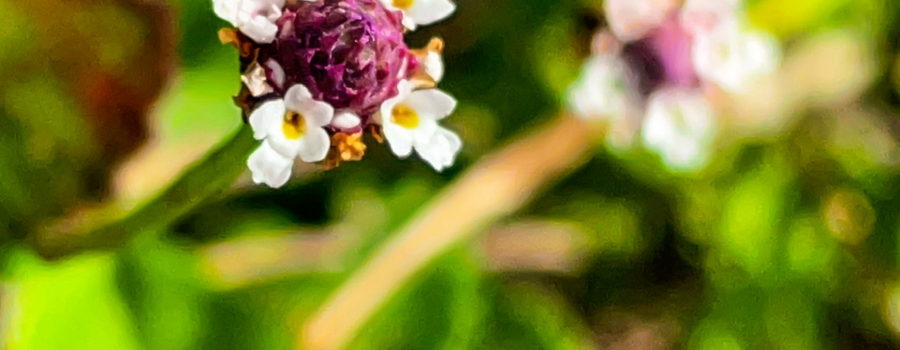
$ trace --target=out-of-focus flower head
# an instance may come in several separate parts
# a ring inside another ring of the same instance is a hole
[[[411,50],[404,42],[404,33],[418,25],[430,24],[451,15],[456,7],[448,0],[212,0],[217,15],[235,26],[219,32],[221,41],[234,45],[240,53],[242,90],[235,99],[261,144],[248,161],[255,183],[264,183],[275,188],[283,186],[289,179],[295,158],[310,163],[323,162],[326,167],[334,167],[345,161],[361,160],[365,152],[364,134],[369,133],[378,141],[386,140],[396,155],[406,158],[414,150],[438,171],[451,166],[462,143],[456,134],[438,125],[437,121],[450,115],[457,104],[453,98],[435,87],[444,74],[441,39],[433,39],[425,49]]]
[[[743,4],[739,0],[606,0],[603,5],[608,26],[595,36],[594,53],[584,66],[581,77],[570,90],[569,103],[576,114],[587,119],[604,119],[611,125],[609,139],[617,148],[628,147],[615,140],[635,140],[634,134],[640,133],[647,148],[658,154],[672,170],[690,171],[704,166],[708,157],[706,148],[711,146],[717,129],[712,104],[706,97],[708,89],[717,89],[727,93],[741,93],[753,85],[759,77],[775,70],[780,57],[776,39],[760,31],[750,28],[743,13]]]

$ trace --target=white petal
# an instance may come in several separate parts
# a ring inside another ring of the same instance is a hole
[[[437,53],[438,52],[429,51],[426,56],[423,63],[424,67],[425,73],[429,76],[436,82],[440,82],[442,80],[445,70],[444,63],[441,54]]]
[[[767,33],[757,32],[750,32],[745,34],[745,41],[746,63],[750,70],[756,75],[771,73],[776,69],[781,58],[780,50],[776,39]]]
[[[272,149],[268,143],[264,141],[259,147],[248,159],[247,164],[251,172],[254,183],[259,184],[265,184],[273,188],[279,188],[285,184],[290,177],[291,171],[293,164],[293,160],[283,156]]]
[[[321,127],[329,125],[332,122],[334,114],[334,110],[332,106],[326,102],[312,101],[304,107],[304,109],[299,111],[306,117],[306,122],[313,127]]]
[[[273,123],[268,125],[269,127],[266,140],[272,148],[283,156],[292,159],[296,158],[302,146],[301,142],[306,135],[297,139],[290,139],[285,135],[284,128],[284,117],[281,118],[278,123]],[[308,126],[306,131],[309,131]]]
[[[337,113],[332,121],[331,125],[337,128],[342,129],[352,129],[357,127],[361,124],[361,120],[359,116],[352,112],[348,111],[343,111],[338,113]]]
[[[395,96],[386,100],[382,104],[376,119],[383,124],[386,123],[391,123],[390,118],[394,107],[399,103],[407,99],[407,98],[411,92],[412,88],[411,84],[406,80],[401,80],[398,84],[398,94]]]
[[[281,9],[284,5],[284,0],[213,0],[214,12],[221,18],[229,22],[234,26],[238,27],[248,21],[255,16],[261,16],[272,21],[280,17]]]
[[[334,109],[330,104],[313,99],[308,89],[303,84],[297,84],[290,88],[285,95],[285,104],[287,109],[298,112],[303,115],[307,124],[314,127],[320,127],[328,125],[331,121],[334,115]]]
[[[417,25],[414,18],[404,12],[404,15],[401,22],[402,22],[403,26],[410,30],[411,31],[413,31],[417,29]]]
[[[306,101],[313,100],[311,93],[305,85],[301,84],[296,84],[291,87],[285,94],[285,100],[286,106],[290,109],[294,110],[306,102]]]
[[[697,93],[674,90],[664,90],[654,94],[650,99],[646,116],[643,127],[643,139],[648,148],[659,154],[670,168],[681,170],[690,170],[705,164],[714,135],[714,113],[712,108],[704,97]]]
[[[418,126],[414,129],[410,130],[413,136],[414,146],[423,145],[430,143],[433,136],[439,127],[438,123],[434,119],[424,118],[420,118]]]
[[[267,18],[259,15],[250,17],[250,19],[238,25],[238,29],[243,33],[258,43],[271,43],[274,39],[278,29],[277,25]]]
[[[298,151],[298,154],[301,160],[309,163],[321,161],[326,157],[330,147],[330,138],[327,132],[321,128],[312,128],[306,132],[308,133],[300,140],[300,147]]]
[[[756,77],[771,72],[777,65],[779,58],[778,48],[774,38],[763,34],[747,32],[736,26],[727,26],[716,31],[696,36],[692,54],[695,68],[700,76],[704,79],[715,83],[727,91],[738,93],[747,89]]]
[[[281,127],[286,110],[285,109],[285,105],[283,100],[278,99],[265,102],[252,112],[249,118],[249,122],[254,132],[254,139],[261,140],[267,137],[274,126]]]
[[[281,9],[284,4],[284,0],[214,0],[213,5],[215,13],[221,18],[229,22],[250,38],[259,43],[268,43],[272,41],[278,29],[274,22],[281,16]]]
[[[419,25],[428,25],[444,19],[450,16],[456,10],[456,5],[450,0],[413,0],[414,2],[411,8],[407,10],[406,14],[413,19],[414,22]]]
[[[414,140],[414,134],[407,129],[392,123],[384,123],[383,130],[384,135],[393,153],[401,158],[406,158],[412,153]]]
[[[701,34],[714,31],[725,25],[737,25],[740,21],[741,0],[687,0],[682,7],[680,18],[683,27],[693,34]]]
[[[272,78],[272,82],[276,87],[280,89],[284,87],[286,77],[285,72],[282,66],[276,61],[272,59],[268,59],[265,63],[265,66],[271,70]]]
[[[238,13],[242,0],[213,0],[213,8],[216,15],[222,19],[229,22],[233,25],[237,26],[237,21]]]
[[[430,139],[428,143],[416,147],[417,153],[437,171],[441,171],[450,166],[454,163],[455,159],[461,148],[462,142],[458,135],[448,129],[442,128],[438,128]]]
[[[593,57],[586,63],[580,78],[574,85],[569,95],[569,101],[575,113],[580,117],[587,119],[609,118],[613,120],[624,118],[634,110],[638,109],[635,84],[625,63],[618,57],[614,55],[598,55]]]
[[[457,102],[453,97],[442,91],[437,89],[428,89],[424,90],[413,91],[404,102],[417,112],[422,119],[440,120],[450,115],[456,107]]]
[[[677,4],[675,0],[606,0],[604,3],[604,10],[606,17],[613,32],[621,41],[630,41],[639,39],[647,33],[662,24]]]

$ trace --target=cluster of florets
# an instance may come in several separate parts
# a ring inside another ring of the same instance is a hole
[[[591,119],[605,118],[610,124],[610,141],[614,146],[627,147],[639,132],[647,148],[659,154],[665,163],[675,170],[693,170],[705,164],[716,129],[715,114],[707,93],[712,89],[733,93],[743,93],[761,76],[776,69],[779,56],[776,41],[765,33],[749,29],[739,0],[605,0],[604,7],[608,28],[601,29],[594,37],[593,54],[586,64],[581,77],[570,92],[570,105],[579,116]]]
[[[404,158],[415,152],[438,171],[451,166],[461,147],[461,141],[455,133],[438,125],[438,121],[450,115],[457,105],[455,99],[434,87],[443,77],[442,41],[434,38],[424,50],[410,50],[404,42],[404,34],[418,25],[429,24],[449,16],[455,8],[451,0],[213,0],[215,12],[236,28],[219,31],[220,39],[237,47],[240,53],[242,90],[236,99],[261,146],[247,159],[254,181],[278,188],[288,181],[296,158],[308,163],[323,163],[327,168],[337,167],[341,162],[361,160],[365,152],[364,135],[370,135],[379,142],[386,140],[395,154]]]

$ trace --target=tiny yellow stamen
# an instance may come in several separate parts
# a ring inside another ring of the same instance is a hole
[[[394,123],[403,127],[407,129],[414,129],[418,127],[420,123],[420,119],[418,113],[413,109],[409,106],[404,104],[399,104],[393,108],[392,113],[392,119]]]
[[[400,9],[405,10],[409,10],[407,9],[411,8],[414,3],[415,0],[393,0],[393,6]]]
[[[282,127],[285,137],[290,140],[296,140],[301,138],[305,135],[306,131],[306,127],[305,120],[303,115],[293,111],[289,111],[284,115],[283,127]]]
[[[354,161],[358,161],[362,159],[365,153],[367,147],[363,141],[364,132],[360,132],[351,135],[346,133],[338,132],[331,137],[331,148],[325,162],[325,166],[326,170],[337,168],[343,162]]]

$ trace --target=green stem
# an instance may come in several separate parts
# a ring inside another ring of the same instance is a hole
[[[233,136],[220,144],[204,158],[194,164],[163,192],[134,211],[118,219],[109,219],[109,215],[101,215],[106,217],[103,224],[97,225],[94,221],[85,225],[64,226],[60,225],[37,233],[34,242],[37,251],[46,259],[56,259],[86,251],[118,248],[132,237],[141,233],[159,231],[181,218],[199,205],[217,197],[229,189],[237,179],[246,169],[246,160],[248,156],[259,143],[250,136],[249,128],[245,125],[235,132]]]

